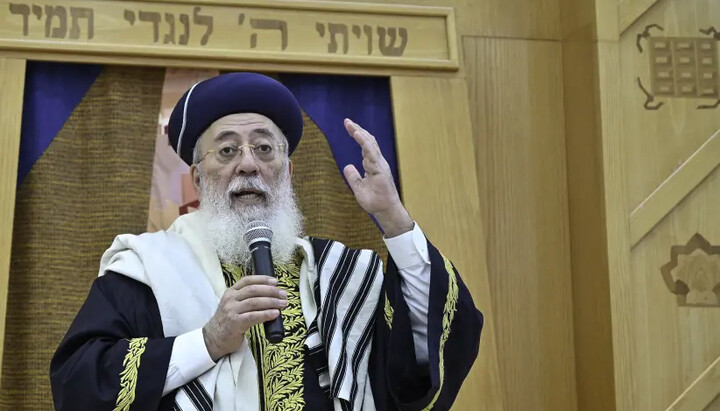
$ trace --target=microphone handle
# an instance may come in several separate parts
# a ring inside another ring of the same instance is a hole
[[[253,263],[254,275],[266,275],[274,277],[274,268],[272,260],[272,256],[269,242],[263,241],[258,241],[251,245],[251,252]],[[264,327],[266,339],[271,343],[277,343],[282,341],[284,337],[284,330],[282,312],[274,319],[264,323]]]

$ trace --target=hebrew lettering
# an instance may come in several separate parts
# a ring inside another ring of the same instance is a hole
[[[71,7],[70,12],[72,19],[72,26],[69,35],[71,39],[80,39],[80,32],[81,32],[78,20],[82,18],[87,19],[87,36],[89,40],[94,38],[94,10],[89,8]]]
[[[153,42],[157,43],[159,39],[159,27],[161,19],[160,13],[154,12],[139,11],[138,16],[139,21],[149,22],[153,22]]]
[[[38,5],[33,4],[32,7],[32,11],[35,16],[38,20],[41,20],[42,18],[43,13],[42,8]]]
[[[175,15],[169,13],[165,13],[165,20],[168,24],[169,28],[169,32],[165,36],[163,40],[163,44],[176,44],[175,29]],[[184,28],[184,33],[180,35],[177,41],[177,44],[184,45],[188,45],[189,35],[189,16],[186,14],[180,14],[178,19]]]
[[[44,34],[46,38],[57,38],[64,39],[68,37],[68,34],[70,39],[79,39],[81,31],[79,20],[84,18],[87,22],[87,31],[88,39],[94,38],[94,9],[78,7],[70,7],[71,27],[68,33],[68,17],[67,8],[62,6],[45,6],[44,13],[42,7],[33,4],[31,9],[27,4],[21,4],[9,3],[9,13],[23,16],[23,36],[29,35],[29,17],[31,10],[33,15],[40,21],[45,15],[45,30]]]
[[[287,23],[281,20],[265,19],[256,19],[252,18],[254,19],[250,19],[251,27],[255,29],[266,30],[279,30],[281,37],[281,50],[286,50],[288,42]],[[253,33],[251,36],[251,48],[256,48],[257,44],[257,33]]]
[[[386,56],[401,56],[404,52],[407,42],[407,32],[406,28],[401,27],[397,29],[393,27],[387,28],[379,26],[377,28],[379,39],[378,45],[381,53]],[[396,46],[396,38],[399,33],[400,44]]]
[[[371,56],[373,48],[372,35],[372,27],[368,25],[363,25],[362,29],[362,33],[359,25],[353,25],[352,30],[354,35],[360,40],[363,31],[367,38],[367,54]]]
[[[23,36],[27,36],[29,32],[29,27],[28,29],[29,21],[30,7],[25,4],[19,4],[9,3],[9,10],[11,14],[18,14],[23,16]]]
[[[205,26],[206,28],[205,33],[200,40],[200,44],[204,46],[208,43],[209,38],[213,31],[213,17],[209,15],[199,15],[201,8],[199,7],[194,7],[193,14],[193,24],[198,25]]]
[[[163,41],[164,44],[168,44],[170,43],[175,44],[175,17],[173,14],[169,13],[165,13],[165,19],[169,26],[169,33],[166,34]]]
[[[61,6],[45,6],[45,12],[46,16],[45,25],[45,37],[59,38],[64,39],[67,34],[67,10]],[[53,20],[56,16],[59,24],[59,27],[52,28]]]
[[[187,45],[189,40],[189,28],[190,30],[189,16],[186,14],[181,14],[179,17],[180,24],[181,22],[184,27],[184,34],[179,35],[178,43],[181,45]]]
[[[328,46],[328,53],[336,53],[338,45],[336,41],[336,34],[342,34],[343,38],[343,54],[347,54],[349,48],[348,31],[347,25],[334,23],[328,23],[328,30],[331,37],[331,42]]]
[[[183,13],[177,15],[170,13],[164,13],[164,19],[167,24],[168,28],[162,40],[162,44],[170,44],[187,45],[190,38],[191,23],[189,14]],[[193,13],[193,24],[204,26],[205,32],[200,41],[201,45],[206,45],[213,30],[213,16],[200,14],[201,7],[195,7]],[[153,12],[139,11],[137,17],[139,21],[149,22],[153,22],[153,42],[157,44],[160,39],[160,32],[161,14],[157,12]],[[134,26],[136,19],[136,15],[134,11],[126,9],[124,12],[124,19]]]
[[[125,9],[124,12],[124,19],[130,23],[132,25],[134,25],[136,16],[135,17],[135,12],[131,10]]]
[[[348,29],[347,25],[343,24],[335,23],[328,23],[327,28],[330,35],[330,42],[328,45],[328,53],[337,53],[338,49],[337,34],[341,34],[343,37],[343,54],[347,54],[349,48]],[[326,28],[324,24],[318,22],[316,25],[316,29],[320,36],[324,38]]]
[[[143,26],[137,30],[149,37],[147,24],[152,24],[152,40],[154,44],[188,45],[192,34],[197,36],[197,43],[202,46],[206,46],[214,32],[214,15],[205,8],[205,14],[202,6],[188,5],[185,9],[188,13],[166,12],[158,6],[153,6],[148,10],[107,7],[101,16],[111,19],[110,13],[122,14],[123,19],[132,27]],[[94,24],[95,11],[93,7],[70,7],[71,1],[64,5],[23,3],[8,3],[9,13],[15,20],[15,26],[19,36],[21,22],[23,36],[30,36],[33,29],[39,34],[44,29],[45,38],[77,40],[81,38],[91,40],[95,37]],[[380,53],[384,56],[403,56],[408,42],[408,30],[404,27],[393,27],[364,24],[347,24],[337,21],[315,22],[315,27],[319,36],[327,45],[327,54],[348,54],[352,45],[356,54],[361,55],[367,53],[368,56]],[[255,18],[245,10],[237,15],[239,27],[249,20],[250,49],[257,49],[259,42],[266,41],[259,47],[272,48],[279,38],[279,49],[285,51],[289,48],[289,22],[295,20],[289,19],[263,18]],[[39,23],[33,23],[31,16],[35,16]],[[86,3],[96,4],[94,0]],[[316,45],[325,48],[321,43]]]

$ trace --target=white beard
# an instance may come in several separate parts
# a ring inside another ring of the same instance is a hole
[[[233,179],[224,193],[217,185],[207,181],[205,176],[201,174],[199,213],[205,213],[207,223],[207,234],[222,263],[245,265],[251,256],[244,237],[248,223],[255,220],[264,221],[273,233],[271,249],[274,263],[285,264],[291,261],[296,247],[296,238],[303,236],[303,219],[299,210],[289,174],[283,169],[281,178],[274,187],[267,186],[259,176],[245,177],[238,176]],[[267,201],[265,205],[245,205],[240,211],[232,208],[232,193],[242,189],[255,189],[265,193]]]

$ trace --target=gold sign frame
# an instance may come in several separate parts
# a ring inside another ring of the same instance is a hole
[[[32,53],[37,59],[84,61],[111,64],[117,63],[147,65],[161,62],[165,65],[222,68],[262,64],[267,69],[275,71],[318,71],[318,66],[335,67],[334,71],[379,72],[386,75],[388,69],[416,71],[458,71],[459,64],[454,12],[452,8],[306,1],[266,2],[234,2],[214,0],[161,0],[140,2],[125,0],[45,0],[41,2],[29,0],[0,0],[0,48],[7,57]]]

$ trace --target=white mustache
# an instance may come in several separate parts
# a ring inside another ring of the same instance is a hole
[[[271,190],[269,186],[262,181],[258,176],[254,176],[252,177],[240,177],[235,179],[231,181],[227,188],[226,193],[229,197],[232,193],[244,190],[252,190],[260,192],[266,195],[270,194]]]

